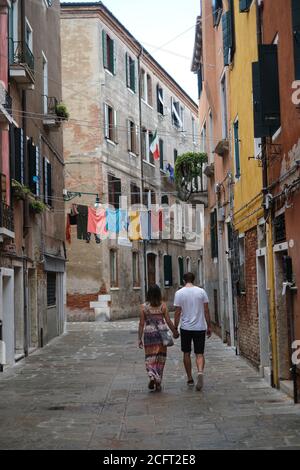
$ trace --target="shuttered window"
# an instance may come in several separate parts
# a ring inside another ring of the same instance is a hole
[[[136,185],[133,183],[132,182],[130,186],[131,190],[131,205],[136,205],[141,203],[141,197],[140,188]]]
[[[119,209],[120,205],[120,203],[119,199],[122,195],[121,190],[121,180],[115,177],[114,175],[108,174],[108,194],[109,204],[115,207],[115,209]]]
[[[111,141],[112,142],[117,143],[118,138],[117,127],[117,112],[109,105],[105,103],[104,106],[104,132],[105,138]]]
[[[270,136],[274,134],[281,125],[280,108],[279,76],[278,65],[278,50],[277,45],[274,44],[270,45],[259,45],[259,62],[252,64],[253,80],[254,121],[255,134],[255,138]]]
[[[162,115],[164,115],[164,110],[163,91],[162,87],[158,84],[157,85],[157,112]]]
[[[234,18],[234,12],[233,1],[231,0],[229,2],[229,10],[223,14],[222,18],[223,40],[224,65],[225,67],[231,64],[234,56],[235,48],[235,41]]]
[[[173,284],[172,265],[172,257],[169,255],[165,255],[164,258],[164,283],[165,287],[171,287]]]
[[[239,179],[241,174],[240,169],[240,148],[239,129],[239,121],[236,121],[234,124],[234,142],[235,162],[235,176],[238,180]]]
[[[159,140],[160,157],[160,169],[163,170],[164,170],[164,143],[162,139]]]
[[[250,8],[252,1],[253,0],[239,0],[239,10],[241,13],[246,12],[248,12]]]
[[[103,56],[103,62],[104,68],[108,70],[113,74],[115,75],[116,71],[116,67],[115,65],[116,61],[115,52],[115,42],[103,29],[102,34]]]
[[[25,184],[25,179],[24,156],[24,134],[22,128],[18,128],[12,125],[11,125],[9,130],[10,144],[10,154],[11,176],[12,178],[22,184]]]
[[[28,142],[28,169],[29,187],[32,193],[39,196],[40,192],[40,156],[39,149],[33,144],[31,138]]]
[[[125,54],[126,70],[126,83],[127,87],[133,91],[135,94],[136,90],[136,61],[127,53]]]
[[[138,143],[138,128],[133,121],[129,120],[127,121],[128,139],[128,151],[136,155],[140,154],[139,153],[138,148],[139,148]]]
[[[52,307],[56,306],[56,273],[50,272],[49,272],[47,274],[47,305],[48,307]]]
[[[43,161],[43,176],[44,196],[44,202],[51,207],[53,206],[52,191],[52,166],[48,160],[44,158]]]
[[[218,26],[218,25],[220,21],[223,9],[223,4],[222,0],[212,0],[212,6],[213,24],[214,26]]]
[[[184,285],[184,278],[183,280],[184,272],[184,262],[182,257],[180,257],[179,259],[178,257],[178,262],[179,278],[179,284],[180,286]]]
[[[217,222],[217,210],[215,209],[210,215],[210,222],[211,242],[211,257],[213,258],[217,258],[218,256],[218,234],[217,229],[218,231]]]
[[[295,78],[296,80],[300,80],[300,4],[299,0],[292,0],[292,23],[293,27],[294,47],[294,51],[295,71]]]

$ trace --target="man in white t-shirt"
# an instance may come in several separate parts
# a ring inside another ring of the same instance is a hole
[[[192,341],[194,346],[194,350],[196,357],[196,362],[198,373],[196,388],[200,391],[203,386],[203,375],[205,363],[204,353],[205,345],[205,336],[211,337],[211,327],[208,303],[209,303],[208,297],[204,289],[194,286],[195,277],[193,273],[186,273],[184,276],[185,287],[176,292],[175,297],[174,304],[176,308],[174,321],[177,331],[181,319],[181,327],[180,331],[181,337],[181,348],[184,355],[184,364],[188,379],[187,384],[193,386],[194,382],[192,374],[192,364],[191,359]]]

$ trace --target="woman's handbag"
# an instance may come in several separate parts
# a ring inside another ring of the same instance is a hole
[[[169,347],[174,345],[174,342],[170,332],[167,328],[164,327],[163,329],[158,327],[158,330],[160,334],[163,345]]]

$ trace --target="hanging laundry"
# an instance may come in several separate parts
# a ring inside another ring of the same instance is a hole
[[[140,216],[140,212],[138,211],[129,211],[129,218],[130,222],[128,231],[128,235],[130,240],[135,241],[142,239],[141,234]]]
[[[119,212],[118,210],[108,209],[107,208],[106,213],[107,229],[111,236],[115,234],[119,233],[120,228],[119,225]]]
[[[66,229],[66,241],[69,243],[71,243],[71,227],[70,218],[70,214],[67,214]]]
[[[73,226],[78,224],[78,217],[77,213],[76,215],[69,214],[70,221],[70,225]]]
[[[162,224],[161,220],[162,220],[161,210],[153,210],[155,209],[151,210],[151,239],[152,239],[156,240],[160,238],[160,228]]]
[[[97,209],[92,208],[88,208],[88,224],[87,229],[89,233],[105,236],[107,235],[106,218],[106,213],[105,209],[101,208]]]
[[[173,167],[172,168],[171,164],[167,164],[166,168],[166,172],[167,171],[169,176],[169,180],[170,182],[174,182],[175,180],[175,171]]]
[[[71,216],[75,216],[79,214],[77,213],[79,213],[77,204],[72,204],[71,212]]]
[[[86,206],[81,205],[77,206],[78,211],[77,226],[77,238],[81,240],[85,240],[87,239],[87,235],[88,229],[87,231],[88,219],[88,207]]]
[[[151,232],[150,228],[151,226],[151,211],[146,210],[142,210],[140,213],[140,219],[141,231],[141,235],[143,240],[150,240],[150,236]]]

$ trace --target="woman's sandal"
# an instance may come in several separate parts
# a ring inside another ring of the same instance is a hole
[[[154,390],[155,386],[155,381],[152,377],[152,379],[150,379],[148,386],[149,390]]]

